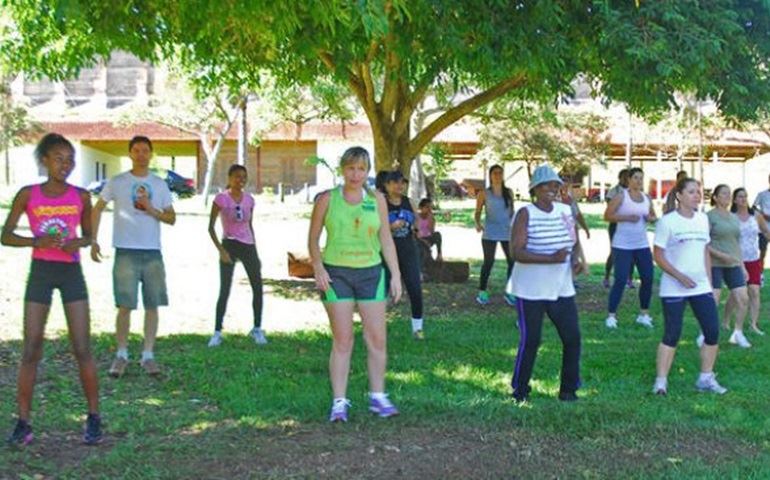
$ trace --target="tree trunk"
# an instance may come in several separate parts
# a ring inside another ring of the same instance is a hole
[[[240,103],[238,126],[238,140],[237,163],[240,165],[246,165],[247,159],[247,143],[246,138],[248,134],[247,125],[247,103],[245,99]]]

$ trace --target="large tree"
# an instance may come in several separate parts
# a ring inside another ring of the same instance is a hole
[[[501,95],[512,94],[521,99],[547,101],[570,90],[570,82],[579,73],[584,73],[604,99],[627,102],[631,111],[642,115],[669,108],[676,91],[714,100],[727,117],[751,118],[770,104],[770,82],[766,67],[770,49],[770,5],[760,0],[611,1],[543,0],[498,1],[492,0],[334,0],[222,2],[217,0],[114,0],[4,0],[17,29],[0,46],[0,55],[11,55],[27,69],[55,77],[69,75],[98,56],[108,55],[113,49],[123,49],[149,60],[172,55],[197,69],[214,84],[223,83],[238,89],[258,81],[261,69],[268,68],[281,84],[312,84],[322,76],[347,87],[358,100],[371,125],[378,168],[398,165],[406,171],[414,158],[442,129]],[[452,107],[428,120],[418,132],[409,129],[415,110],[431,90],[442,83],[466,89]]]

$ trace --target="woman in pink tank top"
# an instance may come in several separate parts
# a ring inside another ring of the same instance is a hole
[[[60,291],[73,351],[78,364],[88,406],[88,413],[83,440],[88,444],[98,443],[102,437],[100,417],[98,411],[98,383],[96,366],[90,351],[90,319],[87,289],[80,264],[79,249],[91,244],[91,206],[89,193],[65,182],[74,167],[74,146],[60,134],[50,133],[42,138],[35,151],[38,162],[46,168],[49,178],[42,184],[23,187],[15,197],[0,238],[3,245],[19,247],[32,247],[32,262],[26,288],[24,310],[24,347],[18,375],[18,421],[7,442],[23,445],[31,443],[33,435],[29,420],[37,366],[42,356],[45,326],[54,290]],[[22,236],[15,233],[22,213],[27,213],[32,237]],[[78,226],[82,233],[78,237]]]

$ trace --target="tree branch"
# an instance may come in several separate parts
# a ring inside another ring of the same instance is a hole
[[[512,90],[522,86],[525,82],[525,78],[522,74],[518,76],[504,80],[492,87],[464,101],[447,111],[431,123],[415,136],[410,143],[407,152],[407,158],[413,158],[420,153],[425,146],[437,135],[442,131],[455,122],[471,112]]]

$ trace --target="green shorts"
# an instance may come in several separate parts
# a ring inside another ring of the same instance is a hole
[[[321,301],[331,303],[344,301],[373,302],[386,300],[385,274],[382,264],[363,268],[355,268],[325,265],[324,266],[331,280],[330,288],[325,292],[321,292]]]

